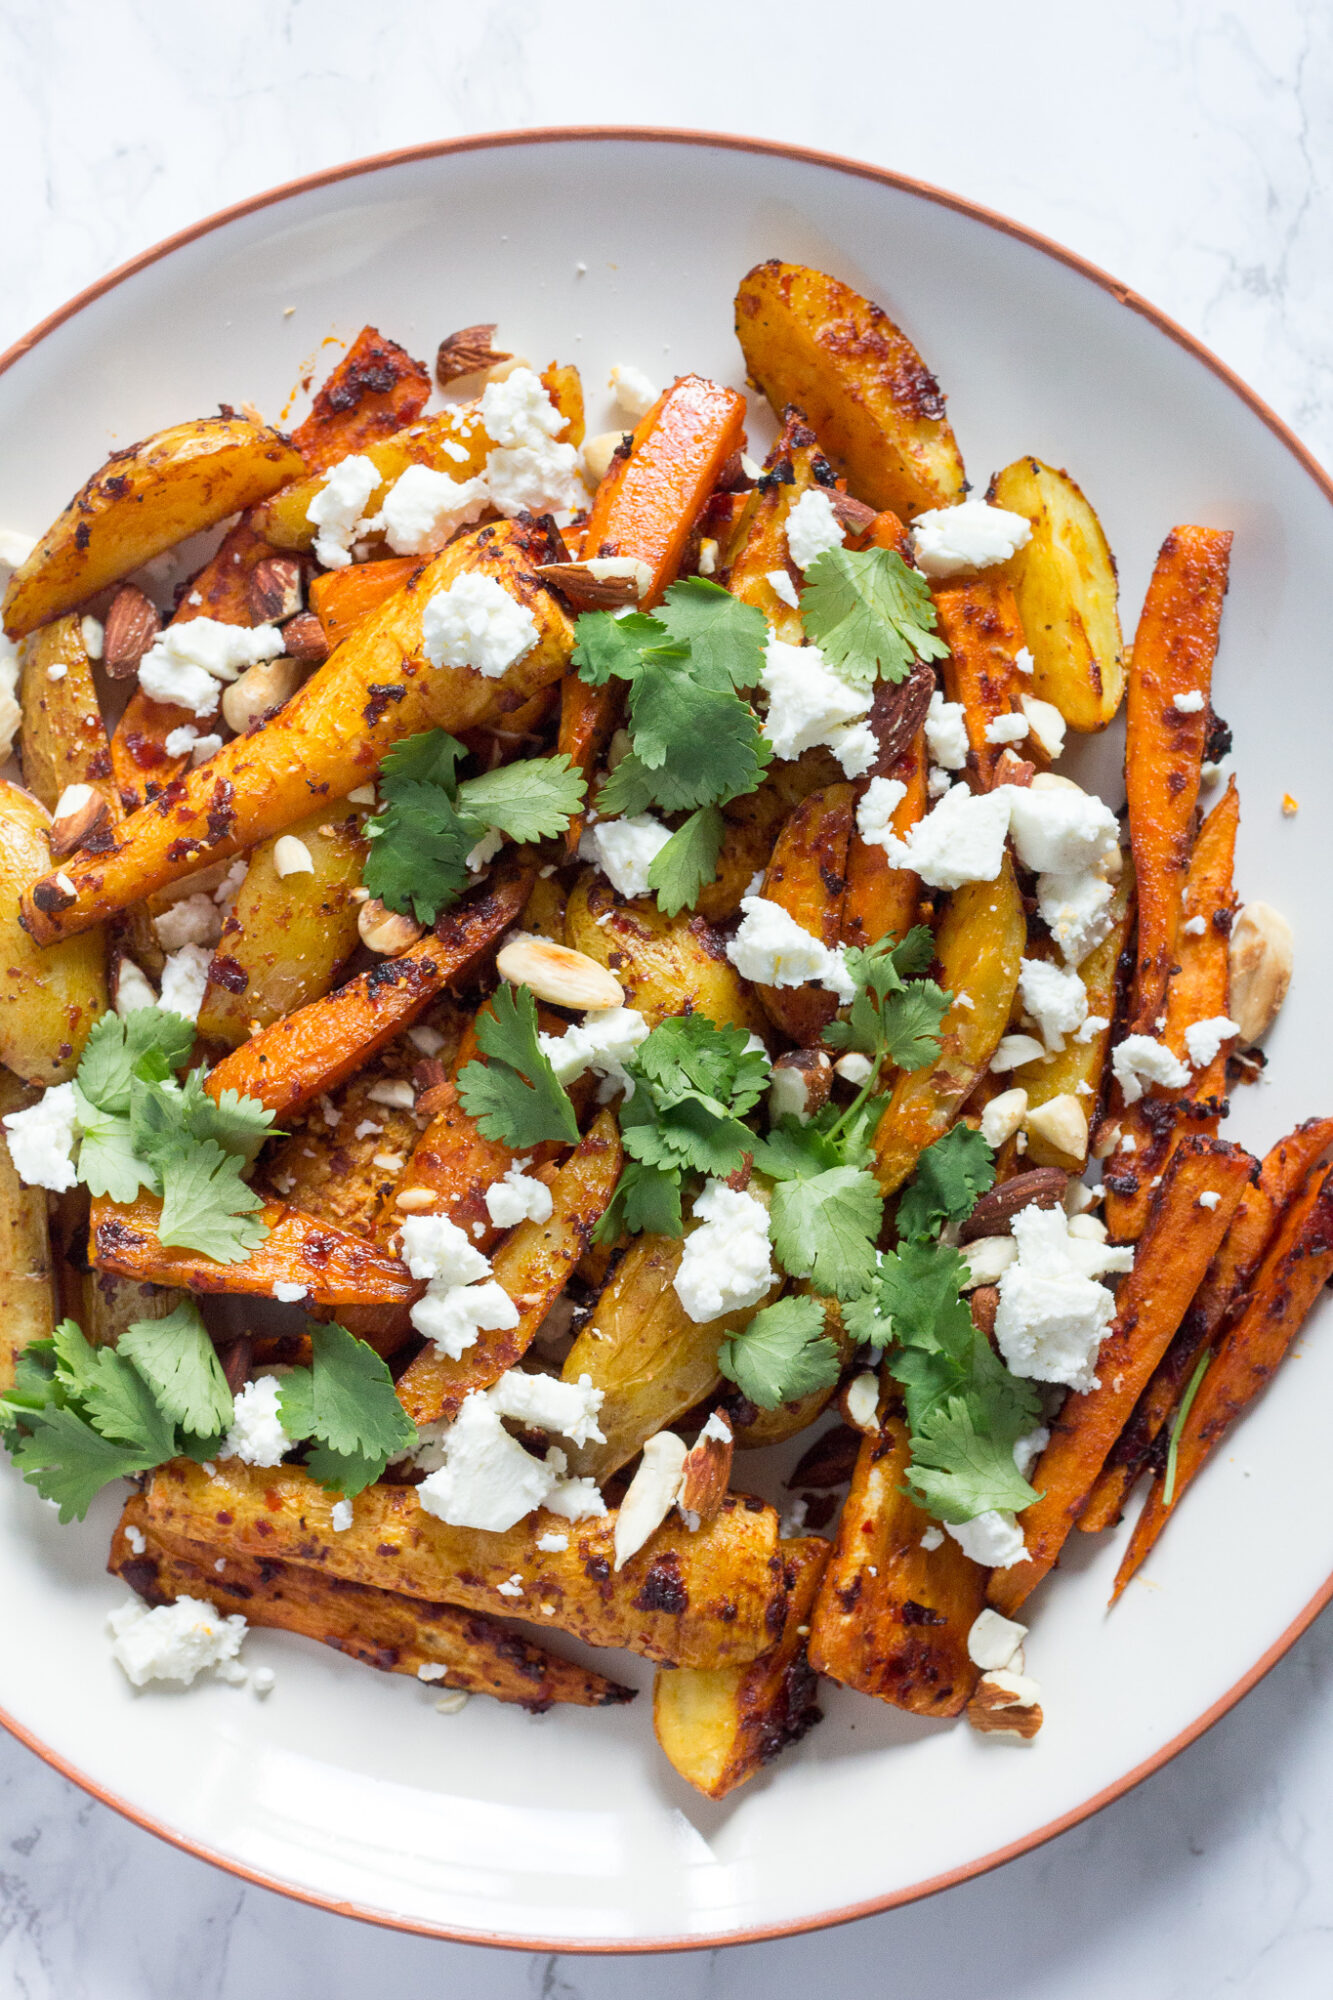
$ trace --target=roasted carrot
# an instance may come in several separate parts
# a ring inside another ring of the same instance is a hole
[[[1144,1226],[1153,1186],[1185,1129],[1215,1135],[1226,1104],[1226,1043],[1206,1066],[1194,1071],[1188,1055],[1187,1030],[1197,1022],[1227,1017],[1229,1010],[1229,932],[1236,901],[1232,877],[1240,803],[1233,778],[1197,836],[1184,890],[1175,964],[1166,989],[1166,1021],[1160,1037],[1192,1073],[1184,1090],[1152,1085],[1142,1099],[1117,1117],[1122,1137],[1104,1169],[1105,1219],[1114,1242],[1134,1241]],[[1204,924],[1201,933],[1190,929],[1194,923]]]
[[[103,1197],[93,1198],[90,1221],[90,1259],[94,1267],[146,1282],[206,1294],[272,1295],[276,1283],[304,1285],[308,1304],[393,1306],[412,1303],[423,1292],[399,1258],[322,1220],[273,1201],[254,1213],[270,1230],[264,1242],[243,1260],[228,1264],[191,1250],[160,1245],[156,1233],[162,1202],[143,1193],[132,1203],[116,1204]]]
[[[1138,882],[1138,935],[1136,974],[1130,1018],[1131,1031],[1153,1034],[1177,952],[1182,888],[1189,862],[1203,751],[1207,735],[1211,678],[1233,537],[1230,532],[1186,525],[1173,530],[1162,544],[1134,640],[1127,695],[1126,779],[1131,841]]]
[[[329,995],[277,1021],[223,1058],[210,1073],[205,1086],[215,1097],[228,1088],[254,1098],[283,1116],[347,1079],[413,1020],[450,981],[467,972],[513,921],[523,906],[534,871],[517,865],[495,879],[485,891],[440,920],[434,930],[397,959],[384,960]]]
[[[765,460],[763,479],[745,497],[745,505],[735,525],[724,559],[727,586],[731,594],[761,610],[780,639],[799,644],[804,639],[798,610],[774,589],[772,576],[785,575],[794,594],[802,582],[802,573],[791,560],[786,534],[787,518],[804,491],[833,487],[833,471],[819,449],[818,440],[799,410],[789,406],[783,413],[783,430]]]
[[[890,819],[895,837],[902,840],[926,811],[927,760],[922,725],[935,680],[928,668],[919,670],[898,686],[882,681],[877,687],[869,720],[879,749],[872,771],[856,787],[857,809],[875,777],[896,780],[905,786],[905,794]],[[916,920],[920,896],[920,882],[913,872],[892,867],[883,844],[863,838],[854,821],[848,848],[841,930],[842,943],[864,947],[887,935],[902,937]]]
[[[361,622],[399,590],[424,566],[424,557],[408,556],[350,565],[345,568],[328,571],[314,578],[309,589],[309,607],[319,618],[330,647],[340,644]]]
[[[991,571],[972,580],[939,584],[933,590],[939,634],[950,649],[941,666],[946,697],[963,706],[969,749],[967,767],[969,780],[977,790],[989,790],[996,782],[996,768],[1006,745],[987,740],[987,728],[1000,719],[1022,711],[1019,698],[1027,684],[1014,662],[1025,640],[1012,586],[1004,576]],[[1021,739],[1020,756],[1028,756],[1030,739]]]
[[[854,789],[850,783],[838,783],[810,794],[790,815],[777,839],[764,879],[763,896],[785,910],[797,924],[828,946],[836,945],[840,935],[849,843],[853,825]],[[835,996],[809,984],[795,987],[757,986],[755,990],[769,1018],[789,1040],[808,1047],[816,1043],[838,1009]]]
[[[1177,1438],[1172,1499],[1167,1503],[1165,1471],[1154,1482],[1115,1581],[1113,1603],[1147,1557],[1182,1496],[1218,1442],[1276,1371],[1325,1283],[1333,1276],[1333,1170],[1315,1174],[1286,1210],[1259,1270],[1244,1309],[1226,1334],[1199,1387]]]
[[[584,535],[583,559],[614,556],[633,557],[647,564],[652,576],[642,601],[645,609],[658,601],[677,572],[690,533],[726,462],[743,444],[744,399],[736,392],[694,375],[682,377],[667,388],[637,426],[630,455],[616,458],[598,487]],[[616,691],[613,682],[600,689],[589,688],[573,673],[563,683],[558,749],[589,777],[615,723]],[[574,821],[569,830],[569,852],[576,850],[582,822]]]
[[[321,469],[416,420],[429,398],[432,383],[427,368],[371,326],[365,326],[315,394],[310,412],[290,438],[312,472]]]
[[[1170,1342],[1222,1241],[1254,1164],[1243,1148],[1196,1136],[1183,1141],[1172,1160],[1153,1205],[1134,1263],[1118,1294],[1116,1316],[1097,1354],[1098,1385],[1085,1394],[1070,1393],[1052,1425],[1050,1441],[1029,1477],[1041,1497],[1020,1516],[1029,1559],[993,1573],[988,1601],[1010,1617],[1054,1564],[1118,1436]],[[1202,1206],[1201,1195],[1218,1195],[1214,1206]]]
[[[570,619],[532,571],[551,551],[547,528],[513,521],[478,530],[455,541],[416,578],[359,626],[270,721],[225,745],[207,764],[184,776],[157,801],[128,818],[105,855],[79,857],[35,885],[24,899],[25,922],[39,944],[83,929],[178,878],[280,830],[311,810],[312,797],[341,798],[373,776],[386,749],[402,737],[436,725],[456,732],[521,703],[562,673],[574,641]],[[426,603],[466,572],[493,577],[531,614],[537,635],[530,649],[498,679],[467,666],[431,666],[423,650],[422,619]]]

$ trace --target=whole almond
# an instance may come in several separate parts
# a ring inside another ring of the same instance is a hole
[[[436,378],[441,388],[447,387],[460,378],[512,359],[508,352],[496,350],[492,345],[497,323],[481,323],[455,331],[440,343],[436,360]]]
[[[959,1242],[965,1243],[981,1237],[1009,1234],[1013,1216],[1034,1202],[1042,1208],[1055,1207],[1063,1200],[1069,1177],[1062,1169],[1051,1167],[1031,1169],[1000,1184],[981,1196],[971,1213],[959,1228]]]
[[[313,613],[306,611],[290,619],[283,628],[283,642],[287,656],[308,664],[321,665],[329,656],[331,648],[320,619]]]
[[[107,673],[114,678],[126,678],[136,673],[142,659],[153,643],[161,627],[160,615],[150,599],[134,585],[122,584],[113,598],[104,622],[103,664]]]
[[[422,927],[408,916],[389,911],[380,899],[372,897],[361,904],[358,913],[358,930],[362,941],[368,949],[383,956],[396,957],[416,943],[423,934]]]
[[[881,680],[876,689],[869,720],[878,746],[878,753],[874,769],[877,776],[890,776],[897,761],[912,744],[923,726],[936,685],[933,671],[927,664],[918,662],[907,679],[896,684]]]
[[[734,1445],[730,1428],[724,1417],[714,1412],[685,1458],[677,1504],[689,1527],[706,1526],[719,1512],[729,1486]]]
[[[497,956],[496,965],[501,977],[513,984],[527,986],[538,999],[576,1010],[603,1010],[623,1005],[623,988],[604,966],[582,953],[532,934],[520,934],[507,943]]]
[[[538,573],[548,585],[552,585],[579,608],[604,609],[637,604],[651,581],[649,566],[631,559],[612,558],[583,563],[566,562],[540,565]]]
[[[825,493],[835,516],[844,528],[850,529],[854,533],[863,533],[877,517],[875,509],[841,492],[831,491]]]
[[[52,859],[59,860],[77,851],[92,835],[110,824],[110,809],[106,799],[85,785],[74,785],[66,788],[57,804],[57,811],[49,831],[49,843]]]
[[[248,597],[251,614],[256,623],[282,623],[298,614],[303,609],[303,598],[301,565],[295,557],[275,556],[263,559],[252,572],[248,587]]]

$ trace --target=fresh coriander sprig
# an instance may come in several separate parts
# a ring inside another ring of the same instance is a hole
[[[472,878],[466,860],[490,830],[497,830],[516,842],[537,841],[564,833],[585,799],[585,782],[566,754],[519,761],[474,778],[458,781],[457,766],[467,753],[464,745],[438,728],[409,737],[386,753],[378,780],[383,809],[365,827],[371,844],[364,871],[364,885],[389,908],[430,925],[460,898]]]
[[[800,605],[805,632],[819,645],[827,661],[850,681],[868,687],[879,677],[898,683],[909,674],[914,663],[946,657],[948,648],[936,631],[936,614],[926,578],[908,565],[896,551],[878,548],[856,551],[841,547],[823,551],[808,568]]]
[[[777,1260],[790,1276],[810,1279],[818,1290],[850,1301],[870,1286],[875,1272],[875,1245],[882,1223],[884,1199],[876,1181],[861,1159],[849,1159],[847,1148],[816,1120],[804,1126],[789,1117],[765,1138],[754,1141],[754,1165],[775,1182],[770,1209],[770,1232]]]
[[[311,1368],[293,1368],[282,1379],[278,1409],[283,1428],[293,1439],[313,1441],[304,1461],[309,1474],[327,1488],[351,1499],[379,1478],[391,1458],[416,1446],[418,1433],[399,1400],[387,1364],[370,1346],[336,1323],[308,1323],[312,1352]]]
[[[718,1369],[758,1408],[771,1409],[837,1383],[841,1362],[837,1344],[823,1332],[826,1310],[818,1298],[792,1294],[757,1312],[743,1332],[726,1335],[718,1351]]]
[[[551,1061],[540,1047],[535,999],[528,987],[502,984],[477,1020],[477,1041],[486,1061],[470,1061],[457,1077],[460,1102],[485,1136],[519,1151],[549,1140],[577,1141],[578,1125],[572,1102],[556,1076]]]

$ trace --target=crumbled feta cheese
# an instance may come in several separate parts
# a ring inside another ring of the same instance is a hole
[[[420,1506],[451,1525],[502,1533],[544,1503],[557,1481],[551,1468],[528,1452],[504,1428],[500,1413],[483,1393],[468,1394],[455,1420],[438,1439],[443,1463],[416,1488]]]
[[[672,838],[670,830],[648,813],[631,817],[603,820],[584,829],[579,848],[580,857],[590,862],[608,878],[618,895],[630,899],[645,897],[650,893],[649,870],[651,863]]]
[[[309,1295],[309,1287],[303,1284],[287,1281],[277,1281],[273,1288],[273,1296],[276,1301],[283,1303],[296,1303]]]
[[[1195,690],[1183,693],[1175,697],[1172,705],[1178,714],[1191,714],[1200,712],[1204,708],[1206,699],[1203,692]]]
[[[867,1081],[872,1073],[873,1065],[868,1057],[860,1052],[852,1051],[837,1060],[833,1066],[837,1075],[850,1084],[858,1088]]]
[[[965,710],[962,704],[947,700],[937,689],[931,696],[924,728],[928,751],[933,764],[954,772],[965,767],[969,748]]]
[[[196,943],[189,943],[170,953],[165,960],[160,987],[160,1005],[165,1010],[174,1011],[191,1023],[197,1020],[208,981],[208,973],[212,955],[210,950]]]
[[[1074,1037],[1075,1041],[1082,1044],[1088,1044],[1111,1026],[1110,1018],[1098,1015],[1089,1015],[1078,1029]]]
[[[457,1359],[474,1344],[480,1331],[508,1330],[520,1323],[517,1306],[497,1280],[489,1279],[473,1283],[453,1286],[430,1285],[424,1297],[411,1307],[409,1318],[414,1328],[451,1358]]]
[[[1239,1034],[1239,1024],[1225,1016],[1216,1016],[1189,1025],[1185,1031],[1186,1048],[1191,1065],[1196,1069],[1204,1069],[1215,1059],[1224,1042]]]
[[[857,807],[857,829],[863,840],[869,843],[884,845],[887,838],[893,837],[891,823],[893,815],[906,796],[906,787],[900,780],[875,777],[870,781]]]
[[[553,1211],[553,1200],[550,1189],[544,1182],[523,1172],[519,1166],[515,1165],[508,1169],[503,1179],[494,1183],[486,1190],[484,1199],[491,1221],[499,1228],[511,1228],[527,1219],[539,1224],[548,1221]]]
[[[623,1066],[649,1033],[648,1025],[640,1010],[622,1007],[586,1011],[581,1022],[570,1027],[563,1036],[539,1033],[539,1045],[552,1063],[558,1081],[566,1087],[590,1068],[614,1088],[626,1088],[630,1081]]]
[[[276,1677],[273,1669],[261,1666],[253,1670],[250,1682],[253,1693],[261,1699],[267,1697],[272,1691],[275,1685]]]
[[[1033,1036],[1015,1033],[1003,1037],[993,1053],[989,1067],[992,1072],[1000,1074],[1043,1057],[1046,1052],[1042,1043]]]
[[[614,1531],[614,1570],[619,1571],[665,1520],[679,1492],[687,1449],[683,1439],[671,1431],[662,1431],[646,1440],[640,1462],[618,1510]]]
[[[1019,1086],[998,1094],[986,1104],[981,1114],[980,1127],[981,1136],[996,1151],[1021,1128],[1028,1109],[1028,1093]]]
[[[1094,1387],[1096,1354],[1115,1312],[1112,1293],[1079,1270],[1072,1256],[1063,1209],[1044,1210],[1031,1203],[1014,1217],[1011,1226],[1019,1257],[1000,1276],[995,1336],[1002,1355],[1013,1373],[1026,1378],[1063,1383],[1083,1393]]]
[[[350,1530],[353,1525],[354,1516],[352,1503],[344,1498],[340,1498],[333,1506],[331,1512],[331,1525],[333,1530],[340,1533]]]
[[[553,1486],[544,1503],[546,1510],[572,1522],[605,1517],[608,1511],[606,1504],[593,1479],[589,1477],[570,1478],[563,1476],[566,1461],[563,1453],[553,1447],[546,1453],[546,1464],[558,1474],[558,1483]]]
[[[1014,1514],[1008,1511],[989,1510],[962,1524],[945,1523],[946,1531],[959,1545],[972,1561],[989,1568],[1004,1568],[1030,1559]]]
[[[1220,1203],[1221,1197],[1217,1191],[1208,1190],[1201,1193],[1198,1199],[1199,1205],[1211,1211],[1216,1210]]]
[[[403,1078],[385,1078],[374,1083],[366,1093],[368,1101],[392,1108],[412,1110],[415,1104],[415,1092],[411,1082]]]
[[[222,746],[223,739],[220,734],[210,733],[205,735],[198,736],[190,751],[192,767],[197,767],[211,758]]]
[[[891,837],[882,843],[893,866],[913,870],[929,887],[955,889],[970,881],[993,881],[1001,870],[1010,815],[1009,794],[1014,788],[1001,787],[984,794],[973,794],[965,784],[952,785],[932,811],[910,829],[904,842]]]
[[[785,568],[766,572],[766,580],[779,600],[790,608],[799,610],[799,597],[795,586]]]
[[[189,755],[195,745],[200,739],[200,734],[193,724],[185,724],[169,732],[165,739],[164,747],[168,756],[175,758]]]
[[[611,368],[608,384],[619,407],[630,417],[641,418],[652,408],[660,393],[646,374],[633,365],[618,364]]]
[[[1016,853],[1024,866],[1039,875],[1072,876],[1089,870],[1109,874],[1119,867],[1118,825],[1106,803],[1065,781],[1040,774],[1030,787],[1003,787],[1010,806],[1010,826]]]
[[[928,769],[927,788],[928,797],[933,801],[940,799],[951,790],[953,782],[952,774],[943,768],[932,764]]]
[[[401,1226],[402,1254],[413,1277],[421,1281],[440,1282],[449,1286],[466,1285],[488,1274],[491,1267],[488,1259],[471,1243],[463,1230],[444,1215],[407,1215]]]
[[[774,1281],[767,1207],[753,1195],[729,1188],[724,1182],[709,1179],[693,1204],[693,1215],[699,1226],[685,1237],[683,1255],[672,1284],[690,1319],[701,1325],[726,1313],[756,1305]]]
[[[242,854],[235,857],[228,866],[222,880],[214,892],[214,900],[225,917],[229,915],[248,873],[249,863],[247,856]]]
[[[385,495],[379,512],[365,523],[363,532],[382,532],[396,555],[427,554],[443,549],[460,527],[476,521],[487,506],[489,497],[483,480],[475,477],[458,482],[445,473],[416,463],[405,470]]]
[[[1041,960],[1023,959],[1020,963],[1019,991],[1026,1011],[1035,1023],[1048,1053],[1059,1053],[1064,1049],[1066,1036],[1074,1033],[1087,1019],[1087,992],[1077,973]]]
[[[563,1533],[547,1532],[537,1538],[535,1546],[540,1552],[549,1553],[558,1553],[567,1550],[569,1543],[569,1537]]]
[[[1012,744],[1022,740],[1029,732],[1029,720],[1025,713],[1007,712],[994,717],[986,724],[985,737],[987,743],[994,745]]]
[[[273,851],[273,865],[280,880],[295,874],[314,872],[314,862],[308,845],[296,835],[284,834],[276,841]]]
[[[315,557],[327,570],[345,567],[351,563],[351,545],[362,531],[361,523],[371,496],[381,484],[381,476],[373,462],[364,455],[352,454],[333,466],[307,508],[307,519],[317,530],[314,546]]]
[[[277,1376],[267,1372],[245,1384],[234,1400],[232,1423],[219,1455],[260,1467],[272,1467],[278,1465],[293,1442],[282,1426],[279,1409],[281,1383]]]
[[[571,511],[586,505],[587,492],[579,470],[578,456],[572,444],[544,441],[539,445],[492,452],[485,466],[485,483],[494,506],[509,519],[523,512],[538,514]]]
[[[873,690],[854,688],[828,666],[820,649],[812,645],[794,645],[770,635],[765,647],[765,664],[759,680],[769,700],[763,728],[777,758],[793,760],[808,749],[827,742],[834,729],[863,717],[871,706]]]
[[[984,1671],[1009,1667],[1021,1647],[1029,1628],[987,1607],[980,1612],[969,1629],[967,1640],[968,1653],[973,1664]]]
[[[141,1556],[145,1553],[147,1546],[146,1538],[141,1529],[130,1523],[125,1530],[125,1539],[133,1555]]]
[[[834,726],[829,732],[826,741],[847,779],[857,779],[869,773],[879,754],[878,739],[870,722],[864,719],[858,722]]]
[[[1066,724],[1059,710],[1052,704],[1027,693],[1021,693],[1019,699],[1023,715],[1036,742],[1051,760],[1058,759],[1063,752],[1066,734]]]
[[[201,891],[177,899],[152,921],[157,939],[165,952],[173,952],[186,945],[215,945],[221,936],[223,918],[211,896]]]
[[[1184,934],[1191,936],[1203,936],[1207,929],[1207,923],[1203,915],[1197,915],[1187,920],[1182,926]]]
[[[810,488],[801,494],[789,512],[786,523],[786,539],[792,561],[804,572],[822,554],[841,545],[845,539],[845,529],[838,519],[828,494],[820,488]]]
[[[423,1662],[416,1671],[416,1677],[424,1683],[430,1684],[442,1682],[447,1679],[448,1667],[446,1663],[430,1662]]]
[[[923,1533],[920,1539],[920,1547],[928,1552],[933,1552],[943,1544],[944,1536],[942,1529],[932,1524]]]
[[[73,1083],[65,1083],[47,1089],[35,1103],[2,1118],[13,1169],[25,1185],[62,1193],[77,1184],[73,1155],[78,1131]]]
[[[1132,1105],[1142,1099],[1145,1084],[1154,1084],[1169,1088],[1182,1088],[1189,1082],[1189,1072],[1176,1055],[1163,1043],[1142,1033],[1125,1037],[1112,1051],[1112,1069],[1126,1105]]]
[[[1111,912],[1113,889],[1109,882],[1091,872],[1075,875],[1042,874],[1037,878],[1038,912],[1069,965],[1076,966],[1109,934],[1113,920]]]
[[[500,1595],[515,1599],[524,1596],[524,1585],[520,1574],[516,1572],[508,1579],[499,1583],[495,1586]]]
[[[931,578],[946,578],[966,570],[988,567],[1007,560],[1031,539],[1031,522],[1021,514],[991,506],[981,500],[965,500],[952,507],[927,510],[916,516],[910,529],[917,565]]]
[[[700,544],[698,559],[698,573],[706,577],[714,576],[716,569],[719,546],[716,540],[704,537]]]
[[[1016,1468],[1020,1476],[1026,1478],[1032,1466],[1045,1449],[1050,1440],[1050,1430],[1044,1426],[1039,1426],[1017,1439],[1013,1446],[1013,1456]]]
[[[466,571],[447,587],[434,593],[425,606],[422,624],[423,649],[432,666],[470,667],[486,678],[499,679],[536,644],[540,633],[532,612],[501,585],[493,576]]]
[[[554,404],[538,375],[531,368],[519,367],[500,380],[487,383],[480,401],[481,421],[488,437],[499,446],[513,448],[532,445],[544,438],[556,438],[566,427],[567,420]]]
[[[465,865],[473,874],[481,874],[504,846],[504,835],[500,828],[492,827],[482,837],[465,857]]]
[[[1018,649],[1014,657],[1014,665],[1018,672],[1031,676],[1035,670],[1035,661],[1028,647],[1024,646]]]
[[[500,1415],[538,1429],[561,1434],[577,1447],[605,1440],[596,1420],[606,1392],[593,1386],[590,1375],[583,1374],[577,1382],[567,1382],[548,1375],[509,1369],[484,1393]]]
[[[113,1656],[133,1685],[141,1688],[154,1679],[190,1684],[202,1670],[222,1668],[236,1661],[249,1627],[243,1616],[221,1617],[212,1603],[186,1596],[152,1609],[136,1598],[108,1616]]]
[[[199,718],[215,714],[220,696],[220,683],[234,681],[245,669],[283,653],[283,634],[273,625],[246,627],[202,617],[166,626],[143,657],[139,667],[139,686],[151,699],[189,709]]]
[[[814,981],[849,1004],[855,993],[841,948],[829,948],[802,927],[780,905],[761,896],[747,896],[741,900],[742,921],[725,952],[744,978],[775,987],[791,987]]]

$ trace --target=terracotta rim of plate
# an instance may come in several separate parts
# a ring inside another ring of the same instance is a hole
[[[216,212],[125,262],[40,321],[0,356],[0,375],[85,306],[180,248],[247,215],[305,193],[384,169],[454,154],[529,145],[600,142],[687,145],[785,159],[873,182],[955,211],[1042,252],[1094,284],[1127,309],[1143,317],[1206,366],[1265,424],[1333,505],[1333,480],[1282,419],[1229,367],[1177,322],[1104,270],[1043,235],[995,211],[907,176],[836,154],[758,138],[667,127],[575,126],[545,127],[473,135],[374,155],[292,180]],[[1247,1673],[1183,1731],[1116,1781],[1055,1820],[976,1860],[897,1892],[787,1922],[707,1935],[616,1940],[563,1938],[537,1939],[455,1929],[364,1908],[285,1882],[198,1844],[101,1787],[0,1710],[0,1725],[64,1777],[138,1826],[185,1852],[252,1884],[324,1910],[399,1931],[477,1946],[556,1955],[630,1955],[698,1950],[776,1940],[829,1928],[910,1904],[980,1876],[1043,1845],[1126,1794],[1199,1738],[1256,1686],[1333,1598],[1333,1575]]]

